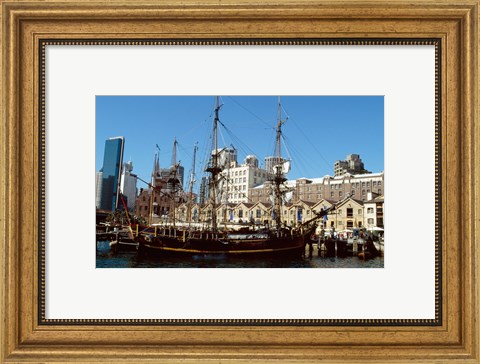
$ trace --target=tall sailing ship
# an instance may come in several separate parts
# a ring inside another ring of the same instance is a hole
[[[276,153],[277,161],[272,176],[273,194],[272,192],[273,203],[272,214],[273,226],[266,226],[260,229],[252,227],[244,228],[240,230],[230,230],[225,226],[219,226],[216,212],[218,205],[218,185],[221,178],[222,169],[219,162],[219,155],[221,151],[218,147],[217,131],[219,122],[220,99],[216,96],[215,111],[213,126],[213,151],[206,170],[210,175],[210,202],[213,210],[211,223],[207,228],[195,229],[183,226],[175,226],[174,220],[172,225],[163,227],[150,227],[142,231],[136,238],[138,245],[139,252],[147,254],[152,252],[171,255],[217,255],[258,257],[263,255],[298,257],[304,254],[306,245],[316,227],[316,221],[330,212],[333,208],[319,212],[315,217],[295,227],[288,227],[281,224],[281,212],[284,196],[287,191],[284,184],[286,180],[285,175],[289,170],[291,162],[281,157],[282,126],[286,121],[281,119],[281,110],[280,97],[278,103],[278,122],[276,128]]]

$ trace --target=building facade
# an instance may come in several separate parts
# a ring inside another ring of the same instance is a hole
[[[183,167],[178,165],[176,171],[171,167],[167,169],[161,169],[160,167],[158,154],[155,154],[154,162],[151,180],[151,186],[146,189],[142,189],[135,201],[135,211],[136,215],[146,218],[150,223],[167,222],[172,221],[174,215],[177,211],[177,207],[189,199],[196,200],[197,196],[193,194],[191,197],[189,193],[183,191],[182,185],[180,179],[183,180]],[[173,179],[174,179],[178,180],[174,184]],[[179,218],[175,216],[176,221]]]
[[[272,178],[272,175],[258,166],[258,160],[254,155],[250,155],[245,158],[244,164],[238,165],[236,161],[231,163],[229,167],[223,170],[220,178],[223,197],[223,202],[233,203],[248,202],[249,190],[254,187],[261,185],[267,180]]]
[[[102,184],[102,179],[103,173],[101,169],[100,171],[96,172],[96,178],[95,182],[96,192],[95,201],[96,209],[99,209],[101,204]]]
[[[295,180],[286,181],[285,186],[290,191],[286,193],[287,201],[294,203],[301,200],[315,202],[325,199],[333,201],[339,201],[347,197],[351,197],[363,201],[367,201],[369,192],[380,196],[384,194],[384,172],[379,173],[374,173],[355,175],[346,174],[341,176],[334,177],[326,176],[319,178],[302,178]],[[260,202],[271,202],[272,184],[268,182],[256,187],[250,188],[248,192],[248,201],[253,203]]]
[[[364,203],[365,216],[364,217],[364,226],[368,229],[374,230],[375,229],[384,229],[384,196],[377,196],[369,200]]]
[[[316,203],[301,200],[294,203],[284,204],[281,209],[281,222],[286,227],[293,227],[314,219],[317,224],[317,233],[322,229],[326,231],[335,231],[341,233],[351,233],[356,229],[363,228],[369,230],[383,230],[383,195],[368,201],[361,201],[349,197],[338,202],[322,199]],[[262,225],[274,225],[273,204],[263,202],[251,203],[242,202],[237,204],[218,205],[216,209],[217,221],[220,227],[224,224],[235,223]],[[187,221],[199,223],[211,223],[213,212],[211,202],[203,206],[190,203],[191,213],[189,220],[187,214],[189,204],[184,203],[176,206],[176,215],[179,221]],[[316,218],[321,211],[329,208],[336,204],[336,209],[332,210],[325,216],[321,218]],[[370,214],[370,208],[375,208],[374,214]],[[376,217],[374,222],[370,221],[371,215]]]
[[[114,137],[105,141],[104,157],[102,171],[102,182],[100,204],[100,209],[113,211],[117,209],[119,203],[120,183],[120,177],[123,160],[124,142],[125,142],[124,137]]]

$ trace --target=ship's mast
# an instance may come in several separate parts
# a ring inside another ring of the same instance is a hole
[[[275,200],[274,208],[275,216],[275,220],[277,231],[279,234],[281,226],[281,212],[282,192],[279,186],[286,181],[286,178],[284,177],[282,159],[281,154],[281,126],[287,121],[281,119],[281,108],[280,95],[278,98],[278,119],[276,135],[276,149],[277,163],[275,166],[274,186]]]
[[[178,179],[177,178],[177,167],[178,169],[177,160],[177,141],[175,136],[174,139],[173,153],[172,162],[172,166],[173,170],[172,171],[173,177],[171,177],[169,181],[172,185],[173,198],[172,199],[172,218],[173,226],[175,229],[175,224],[176,216],[175,212],[176,204],[176,196]]]
[[[197,146],[195,143],[194,149],[193,160],[192,171],[190,181],[189,191],[187,216],[187,220],[190,224],[191,220],[191,210],[193,191],[193,186],[195,182],[195,170],[196,158]]]
[[[216,97],[215,114],[213,126],[213,143],[214,149],[212,157],[210,166],[205,170],[211,173],[210,190],[211,199],[212,203],[212,228],[213,232],[217,232],[217,221],[216,210],[217,204],[216,197],[217,181],[217,177],[221,171],[221,169],[218,165],[218,143],[217,130],[219,119],[219,111],[220,107],[219,102],[219,96]]]
[[[159,153],[155,152],[154,163],[151,180],[151,190],[149,208],[149,224],[150,226],[153,222],[153,217],[154,211],[153,206],[155,190],[157,173],[160,171],[159,158],[160,149],[157,144],[156,147],[157,148]]]

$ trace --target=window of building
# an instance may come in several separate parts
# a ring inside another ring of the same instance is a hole
[[[246,177],[243,177],[243,183],[246,183]]]
[[[362,187],[365,187],[365,182],[362,182]]]
[[[238,214],[239,218],[243,218],[243,211],[241,208],[238,212]]]
[[[342,210],[340,210],[342,209],[338,210],[338,215],[341,216],[342,214]]]
[[[332,191],[330,195],[332,197],[334,197],[334,192]]]
[[[374,211],[374,209],[372,208],[367,208],[367,213],[373,213]]]
[[[378,181],[378,187],[380,187],[382,182],[380,181]]]
[[[367,187],[370,187],[370,182],[367,182]]]
[[[365,196],[366,195],[366,191],[364,190],[362,190],[362,196]]]
[[[378,194],[381,195],[382,194],[382,190],[380,189],[378,189]]]
[[[373,187],[377,186],[376,185],[376,181],[371,182],[373,183]]]
[[[358,209],[358,215],[361,215],[362,213],[362,209]]]
[[[368,224],[373,224],[374,223],[374,219],[373,218],[369,218],[367,221]]]
[[[342,197],[342,191],[339,191],[339,197]]]
[[[262,210],[258,209],[256,211],[256,217],[259,218],[261,217],[261,211]]]
[[[347,217],[349,217],[349,218],[353,217],[353,208],[348,208],[346,209],[347,211]]]

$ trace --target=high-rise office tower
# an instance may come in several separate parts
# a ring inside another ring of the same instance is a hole
[[[117,207],[119,203],[120,181],[120,177],[123,160],[124,142],[124,137],[116,137],[106,140],[105,145],[102,173],[102,186],[100,206],[101,209],[114,211]]]

